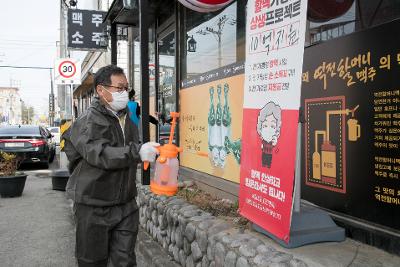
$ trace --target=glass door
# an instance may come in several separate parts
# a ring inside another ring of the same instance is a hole
[[[176,83],[175,74],[176,76],[175,67],[175,31],[174,27],[168,27],[167,29],[158,34],[157,48],[158,56],[158,109],[160,121],[158,132],[158,138],[160,143],[168,142],[170,127],[169,120],[171,111],[176,111]]]

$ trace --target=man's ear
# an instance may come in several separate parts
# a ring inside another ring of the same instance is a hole
[[[103,97],[103,90],[104,90],[101,85],[97,85],[96,88],[97,95],[100,97]]]

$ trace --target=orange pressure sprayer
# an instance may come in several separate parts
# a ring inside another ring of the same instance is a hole
[[[170,114],[172,118],[169,140],[167,144],[156,148],[159,150],[160,154],[156,162],[154,178],[150,181],[150,188],[152,192],[159,195],[163,195],[172,196],[176,194],[178,188],[177,183],[177,179],[179,167],[179,162],[177,158],[178,154],[184,150],[172,143],[173,142],[174,134],[176,123],[177,118],[179,117],[179,113],[175,112],[171,112]],[[144,168],[147,169],[149,164],[145,162]]]

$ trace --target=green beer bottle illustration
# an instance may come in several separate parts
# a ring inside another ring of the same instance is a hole
[[[226,82],[224,85],[224,102],[223,115],[222,122],[225,127],[230,127],[231,125],[232,119],[230,110],[229,105],[228,98],[229,86]]]
[[[216,166],[216,162],[218,162],[218,158],[219,156],[217,152],[218,152],[217,145],[215,138],[216,122],[216,117],[214,103],[214,87],[210,87],[209,91],[210,95],[210,106],[208,116],[208,138],[209,156],[210,161],[213,166]]]
[[[218,150],[218,160],[216,165],[219,167],[223,167],[222,160],[223,160],[221,156],[225,156],[221,154],[224,144],[223,145],[222,134],[222,109],[221,100],[222,86],[218,83],[217,88],[218,98],[216,112],[216,130],[215,135],[217,148]]]
[[[221,146],[222,146],[220,150],[220,163],[221,167],[225,166],[226,157],[228,153],[228,150],[226,146],[225,147],[225,142],[226,138],[230,139],[231,135],[231,124],[232,120],[230,111],[228,98],[229,86],[226,82],[224,85],[224,105],[222,114],[221,135]]]
[[[209,91],[210,95],[210,107],[208,115],[208,122],[209,126],[213,126],[215,123],[215,117],[214,100],[213,96],[214,94],[214,87],[210,87]]]

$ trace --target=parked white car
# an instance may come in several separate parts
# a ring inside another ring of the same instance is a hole
[[[54,137],[53,138],[53,139],[58,147],[60,144],[60,127],[48,127],[47,129],[51,132]]]

